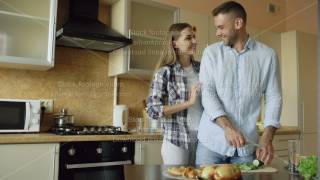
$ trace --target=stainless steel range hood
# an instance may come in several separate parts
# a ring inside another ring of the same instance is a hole
[[[88,49],[109,52],[126,46],[132,44],[132,40],[127,38],[121,34],[113,30],[109,27],[102,23],[98,20],[98,16],[99,0],[70,0],[70,18],[67,22],[62,28],[57,31],[57,39],[56,44],[58,45],[72,47]]]

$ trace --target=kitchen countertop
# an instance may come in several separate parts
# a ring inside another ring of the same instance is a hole
[[[138,180],[136,179],[143,180],[174,180],[174,179],[164,176],[163,173],[168,167],[169,166],[161,165],[125,165],[124,168],[124,180]],[[274,173],[261,173],[243,174],[242,176],[242,180],[303,180],[303,178],[296,175],[289,174],[288,170],[284,167],[287,165],[285,165],[278,160],[274,159],[270,165],[278,170],[278,172]]]
[[[294,126],[284,126],[280,127],[276,132],[276,135],[287,135],[296,134],[300,134],[300,131],[298,127]],[[260,136],[261,134],[262,136],[263,131],[264,130],[259,129],[258,131]]]
[[[125,135],[57,135],[50,133],[35,133],[33,134],[1,134],[0,137],[0,144],[6,144],[29,143],[57,143],[61,142],[82,141],[151,141],[162,140],[162,136],[161,133],[132,133]]]
[[[165,166],[157,165],[126,165],[124,169],[124,180],[138,180],[136,179],[143,180],[175,180],[176,178],[175,179],[166,177],[161,173],[167,169],[163,167]],[[280,179],[287,180],[303,180],[303,178],[296,175],[291,175],[285,168],[281,168],[277,173],[271,174],[264,173],[244,174],[242,176],[242,180],[282,180]]]
[[[30,143],[57,143],[61,142],[82,141],[151,141],[162,140],[162,136],[161,133],[133,133],[126,135],[71,135],[65,136],[57,135],[50,133],[36,133],[32,134],[0,134],[0,144],[7,144]],[[284,126],[277,130],[276,135],[282,135],[299,134],[300,132],[298,128],[289,126]],[[263,131],[260,130],[259,133],[261,134]]]

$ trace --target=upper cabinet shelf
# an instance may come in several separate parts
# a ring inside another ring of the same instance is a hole
[[[55,21],[57,4],[57,0],[30,0],[26,1],[16,0],[0,0],[0,20],[1,24],[0,29],[0,67],[37,70],[46,70],[52,68],[54,64],[55,27],[56,25]]]
[[[141,33],[136,33],[138,34],[131,33],[130,29],[129,31],[129,37],[135,39],[140,39],[153,40],[160,41],[164,41],[164,37],[155,36],[151,35],[147,35],[146,33],[146,35]]]
[[[38,17],[25,14],[21,14],[12,12],[4,11],[0,10],[0,14],[2,15],[15,16],[20,18],[24,18],[36,20],[45,21],[49,21],[49,19],[47,18]]]
[[[133,44],[129,47],[115,51],[109,54],[109,76],[117,76],[121,78],[126,78],[146,80],[151,78],[160,57],[163,46],[165,43],[165,38],[167,30],[171,24],[178,22],[178,8],[147,0],[120,0],[112,5],[112,11],[113,11],[111,19],[112,27],[120,32],[133,39]],[[121,11],[124,15],[123,16],[119,15]],[[113,18],[117,16],[117,20]]]

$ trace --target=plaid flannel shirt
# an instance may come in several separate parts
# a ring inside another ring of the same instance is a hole
[[[189,129],[187,123],[187,116],[188,112],[187,109],[173,114],[169,117],[165,117],[163,113],[163,107],[166,105],[173,105],[177,104],[182,103],[188,100],[187,78],[182,67],[179,63],[174,63],[174,64],[161,67],[155,74],[151,86],[149,95],[147,99],[147,110],[149,118],[162,121],[161,122],[163,133],[165,139],[173,144],[183,148],[188,149],[188,143],[190,142]],[[192,60],[191,63],[196,73],[199,73],[200,63]]]

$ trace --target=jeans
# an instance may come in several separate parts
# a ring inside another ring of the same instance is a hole
[[[230,157],[214,152],[210,150],[202,144],[200,143],[202,142],[198,142],[198,144],[196,154],[196,163],[197,165],[214,164],[233,163],[240,163],[251,162],[256,158],[255,154],[254,154],[247,156],[242,157],[238,156],[237,150],[234,155],[235,156]]]

